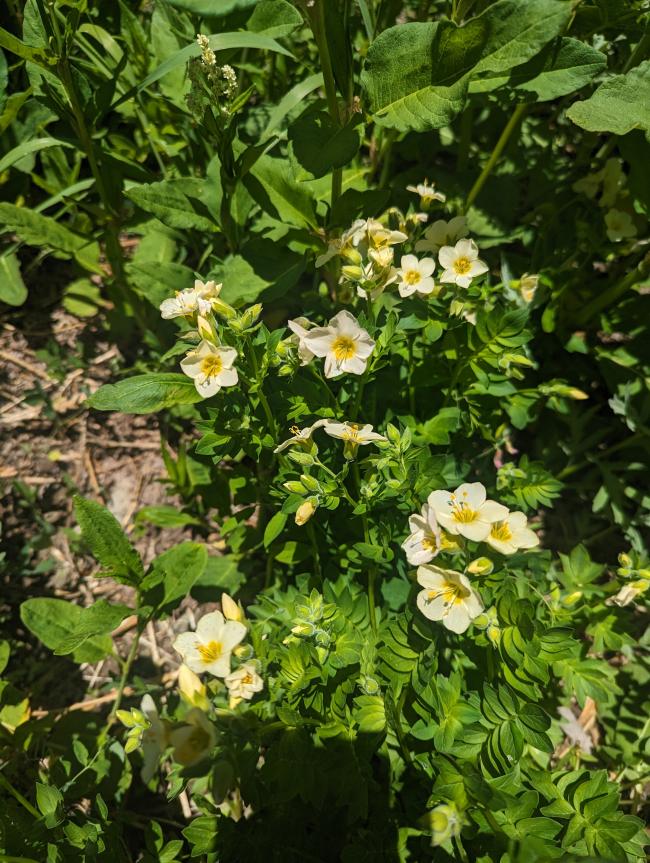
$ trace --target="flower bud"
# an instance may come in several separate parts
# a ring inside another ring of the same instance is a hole
[[[179,669],[178,680],[178,685],[180,693],[184,700],[193,706],[203,709],[207,709],[209,703],[207,697],[205,685],[201,682],[200,678],[186,665],[182,664]]]
[[[320,485],[318,481],[315,477],[310,476],[306,474],[302,474],[300,478],[301,482],[306,489],[312,492],[319,492],[321,489]]]
[[[562,605],[568,608],[574,605],[581,599],[582,595],[582,591],[575,591],[561,599]]]
[[[234,308],[222,300],[216,298],[211,300],[212,308],[214,312],[227,320],[233,320],[237,314]]]
[[[234,601],[227,593],[223,593],[221,599],[221,605],[223,614],[226,619],[241,622],[245,621],[245,616],[240,604]]]
[[[471,562],[467,568],[467,572],[476,575],[488,575],[492,573],[494,568],[494,565],[492,561],[486,557],[480,557]]]
[[[621,552],[618,557],[619,564],[623,567],[630,569],[633,567],[633,562],[631,557],[626,553]]]
[[[282,484],[285,489],[294,494],[304,495],[308,491],[305,487],[301,482],[295,481],[288,481]]]
[[[241,324],[244,329],[252,327],[257,321],[262,311],[262,304],[258,303],[245,310],[240,319]]]
[[[311,501],[314,499],[309,499],[300,505],[295,515],[295,521],[296,525],[301,526],[308,522],[318,507]]]
[[[287,455],[288,458],[303,467],[309,467],[314,465],[315,461],[314,457],[310,453],[293,448]]]

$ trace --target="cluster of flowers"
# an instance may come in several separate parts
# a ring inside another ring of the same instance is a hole
[[[187,67],[191,88],[185,98],[190,112],[200,119],[208,106],[216,108],[222,116],[227,117],[230,113],[230,104],[237,93],[238,84],[235,70],[230,65],[218,66],[214,51],[210,48],[209,37],[197,33],[197,42],[201,50],[201,55],[190,60]]]
[[[448,629],[457,633],[465,632],[472,621],[484,615],[484,607],[479,594],[472,586],[466,574],[432,565],[431,561],[441,552],[454,553],[460,551],[464,540],[487,543],[490,547],[504,555],[510,555],[521,549],[529,549],[539,545],[539,538],[527,525],[527,518],[523,512],[511,512],[503,505],[487,498],[485,487],[480,483],[463,483],[453,492],[439,490],[431,493],[421,512],[409,517],[410,534],[403,544],[408,562],[418,567],[417,580],[423,590],[418,594],[417,603],[420,610],[428,619],[441,622]],[[487,575],[492,569],[491,561],[484,557],[471,562],[465,573]],[[495,617],[491,608],[485,615],[484,628],[495,627]]]
[[[173,646],[183,660],[179,672],[178,683],[181,696],[190,707],[182,723],[176,726],[160,717],[156,705],[150,695],[145,695],[139,708],[117,711],[117,716],[128,729],[126,751],[142,747],[144,762],[142,777],[147,782],[153,777],[161,756],[171,745],[174,761],[185,766],[192,765],[207,756],[216,743],[216,729],[209,717],[210,705],[206,688],[197,675],[206,673],[223,680],[229,696],[229,707],[232,711],[244,700],[250,700],[263,689],[263,681],[251,647],[242,644],[248,631],[243,610],[229,595],[223,593],[221,603],[223,611],[210,612],[201,618],[194,632],[186,632],[177,636]],[[233,653],[240,660],[236,669],[232,669]]]

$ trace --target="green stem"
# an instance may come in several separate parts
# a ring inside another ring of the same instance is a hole
[[[401,723],[401,717],[407,693],[407,688],[404,687],[401,693],[397,704],[395,707],[395,716],[396,720],[395,727],[395,731],[400,747],[403,756],[405,761],[408,765],[412,765],[412,758],[404,737],[403,729]]]
[[[524,103],[520,103],[515,110],[503,130],[488,160],[468,195],[465,204],[465,211],[469,210],[479,194],[488,178],[498,161],[513,132],[526,112],[528,106]]]
[[[637,267],[636,267],[621,280],[599,294],[581,310],[576,320],[579,325],[584,325],[594,316],[611,305],[627,292],[627,290],[635,284],[644,279],[647,274],[648,267],[643,259]]]
[[[598,460],[606,458],[615,452],[628,446],[636,444],[646,436],[645,430],[637,432],[631,436],[595,454],[594,457]],[[563,480],[577,472],[589,467],[593,466],[593,459],[586,459],[576,465],[565,467],[558,475],[558,480]]]
[[[463,863],[469,863],[469,859],[463,845],[462,840],[460,836],[456,836],[454,839],[454,847],[457,853],[457,858]]]
[[[278,430],[266,396],[263,391],[262,385],[262,381],[260,377],[260,371],[254,347],[250,338],[246,335],[245,340],[257,386],[257,394],[263,409],[272,434],[276,441],[278,438]]]
[[[109,727],[116,719],[116,715],[117,711],[120,707],[133,663],[137,655],[140,638],[144,629],[145,624],[143,621],[139,621],[129,652],[123,665],[122,673],[118,687],[117,695],[108,718]]]
[[[326,31],[325,14],[325,0],[316,0],[315,5],[309,12],[312,31],[318,47],[322,70],[327,104],[330,115],[333,121],[340,126],[341,122],[336,85]],[[331,208],[335,203],[340,196],[342,189],[342,168],[335,168],[332,173],[331,190]]]
[[[41,815],[37,809],[19,792],[12,785],[5,777],[1,771],[0,773],[0,786],[4,787],[30,814],[39,819],[41,818]]]

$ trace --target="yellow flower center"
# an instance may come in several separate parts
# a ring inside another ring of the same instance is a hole
[[[248,672],[242,679],[241,681],[242,685],[249,685],[253,683],[253,678]]]
[[[202,373],[208,378],[219,375],[223,368],[223,362],[220,356],[216,354],[209,354],[202,359],[200,367]]]
[[[219,659],[224,651],[221,643],[216,641],[210,641],[209,643],[200,645],[197,648],[203,662],[207,665],[212,663]]]
[[[295,424],[290,427],[290,432],[295,436],[299,436],[301,432],[301,429]]]
[[[435,553],[438,549],[438,547],[434,536],[428,536],[423,539],[422,544],[423,549],[430,551]]]
[[[428,596],[430,601],[442,595],[446,605],[462,604],[470,594],[470,591],[461,584],[449,581],[446,581],[444,585],[441,589],[429,591]]]
[[[459,503],[453,506],[452,516],[455,522],[465,524],[473,522],[478,518],[479,513],[463,503]]]
[[[511,540],[513,536],[512,532],[507,522],[503,521],[504,522],[497,522],[492,526],[490,534],[491,537],[499,541],[507,542]]]
[[[343,336],[343,335],[336,338],[332,345],[332,350],[337,361],[340,362],[353,358],[356,354],[356,346],[354,340],[349,336]]]
[[[349,424],[343,434],[343,439],[348,441],[357,442],[359,438],[359,432],[361,427],[357,425],[353,424]]]
[[[454,262],[454,269],[457,275],[466,275],[471,269],[472,264],[470,260],[466,257],[458,257]]]
[[[421,273],[416,270],[407,270],[403,275],[403,280],[406,284],[410,285],[414,285],[418,284],[421,280]]]

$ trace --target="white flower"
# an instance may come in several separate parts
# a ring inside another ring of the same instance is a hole
[[[214,611],[201,618],[195,632],[186,632],[177,636],[173,646],[188,667],[197,674],[207,672],[215,676],[225,678],[230,672],[231,651],[245,638],[247,630],[245,625],[237,621],[226,621],[220,611]]]
[[[432,274],[435,268],[435,261],[431,258],[424,258],[419,261],[415,255],[404,255],[400,261],[400,267],[397,271],[398,290],[401,297],[407,297],[416,292],[425,295],[430,294],[434,291],[435,284]]]
[[[316,326],[314,323],[303,317],[292,320],[287,321],[288,328],[292,331],[293,335],[292,339],[297,346],[297,352],[303,366],[309,364],[314,357],[314,355],[305,344],[305,336],[310,329]]]
[[[156,705],[152,697],[147,693],[142,699],[140,706],[141,711],[149,722],[149,726],[144,732],[142,736],[143,764],[141,775],[143,782],[148,783],[152,778],[156,770],[160,758],[169,743],[167,727],[160,719]]]
[[[217,346],[203,339],[197,349],[189,352],[180,364],[183,372],[192,379],[199,394],[205,398],[215,395],[223,387],[235,386],[238,382],[238,371],[232,366],[238,354],[234,348]]]
[[[444,220],[438,220],[433,223],[425,230],[423,238],[416,243],[415,250],[419,252],[426,251],[437,253],[441,247],[453,245],[461,239],[467,237],[468,231],[467,222],[465,216],[457,216],[448,221]]]
[[[212,307],[211,301],[217,298],[222,288],[222,284],[216,285],[213,280],[205,283],[200,280],[195,280],[194,288],[184,290],[176,293],[175,297],[164,300],[160,306],[161,316],[165,319],[171,319],[177,317],[189,317],[197,314],[204,316],[208,314]]]
[[[235,671],[228,675],[225,679],[225,683],[229,690],[230,698],[251,700],[254,694],[261,691],[264,685],[263,680],[257,671],[255,663],[244,663]]]
[[[170,741],[174,748],[173,757],[180,765],[189,766],[201,760],[209,754],[216,742],[216,732],[213,724],[202,710],[194,707],[187,715],[185,719],[185,725],[172,731],[170,735]]]
[[[462,239],[456,243],[454,247],[448,246],[443,246],[438,253],[438,259],[444,271],[440,279],[442,283],[453,283],[463,288],[467,288],[473,279],[488,271],[488,265],[478,257],[479,249],[473,240]]]
[[[484,609],[480,596],[471,586],[467,577],[454,571],[443,569],[429,564],[418,567],[417,581],[424,589],[417,595],[417,605],[421,612],[430,620],[441,621],[446,628],[455,633],[465,632],[473,619],[479,616]]]
[[[454,551],[459,549],[458,543],[441,530],[437,522],[435,514],[429,505],[425,503],[420,514],[414,514],[409,517],[409,526],[410,534],[402,544],[408,561],[412,565],[419,565],[427,563],[434,559],[440,551]]]
[[[314,328],[303,337],[309,350],[319,357],[325,357],[324,369],[326,378],[332,378],[347,372],[352,374],[361,375],[366,369],[367,361],[375,347],[375,343],[350,312],[343,310],[330,320],[328,326]]]
[[[486,488],[480,483],[463,483],[452,493],[440,490],[432,492],[428,498],[428,504],[433,511],[439,524],[452,534],[459,534],[473,541],[484,541],[490,532],[492,523],[505,519],[509,513],[506,507],[492,500],[486,500]]]
[[[404,232],[389,229],[376,219],[363,220],[359,219],[342,235],[341,241],[343,246],[350,243],[355,247],[361,245],[370,248],[378,249],[392,245],[406,242],[409,238]]]
[[[490,531],[485,540],[493,548],[503,554],[513,554],[519,549],[528,549],[539,545],[539,538],[532,530],[527,527],[527,518],[523,512],[514,512],[508,514],[504,519],[494,522],[491,526]]]
[[[406,187],[408,191],[412,192],[420,196],[420,203],[423,208],[426,209],[435,201],[446,202],[446,197],[443,193],[436,191],[434,184],[429,184],[428,180],[423,181],[425,182],[415,185],[410,185]]]
[[[374,442],[388,440],[385,436],[373,431],[373,426],[368,424],[362,426],[357,424],[346,422],[341,423],[325,420],[324,432],[331,436],[357,445],[367,445]]]
[[[522,297],[526,303],[531,303],[533,300],[539,284],[539,275],[535,274],[526,274],[528,273],[522,275],[521,279],[519,281],[519,290]]]
[[[650,581],[645,579],[638,579],[640,580],[630,582],[624,585],[618,592],[609,602],[613,603],[620,607],[624,607],[634,602],[637,598],[645,593],[650,587]]]
[[[637,235],[637,230],[633,222],[631,215],[627,212],[615,209],[610,209],[605,215],[606,231],[608,239],[613,242],[617,242],[623,239],[633,237]]]
[[[274,453],[278,453],[293,445],[309,445],[314,431],[329,422],[327,419],[320,419],[311,425],[302,429],[295,425],[290,428],[293,437],[286,440],[280,444],[275,448]]]

